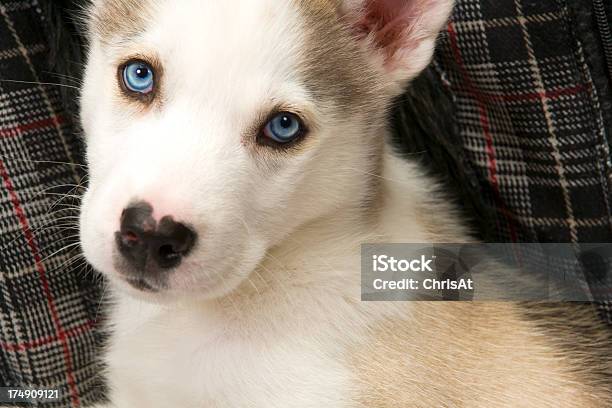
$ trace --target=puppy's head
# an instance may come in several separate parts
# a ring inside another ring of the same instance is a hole
[[[270,249],[303,224],[342,209],[358,208],[367,200],[372,184],[368,176],[377,170],[388,106],[412,77],[419,73],[430,61],[437,33],[448,17],[453,0],[163,0],[96,0],[90,12],[90,50],[82,98],[82,120],[86,136],[90,183],[82,205],[81,239],[85,254],[94,266],[130,291],[171,295],[218,296],[235,288],[256,266]]]

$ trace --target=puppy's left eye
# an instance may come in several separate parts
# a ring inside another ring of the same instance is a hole
[[[263,130],[263,135],[267,138],[275,142],[282,144],[288,143],[294,141],[302,135],[304,131],[304,127],[300,118],[295,114],[287,112],[281,112],[272,118],[266,125]]]
[[[153,68],[150,65],[143,61],[130,61],[123,68],[122,77],[123,83],[126,89],[131,92],[142,95],[150,94],[153,91],[155,83],[155,77]]]

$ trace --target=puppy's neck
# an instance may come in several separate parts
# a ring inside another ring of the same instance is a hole
[[[243,283],[236,293],[231,295],[235,304],[245,293],[247,297],[263,297],[273,288],[279,291],[298,286],[314,288],[318,286],[334,287],[329,281],[345,281],[346,287],[358,285],[359,281],[361,244],[383,242],[427,242],[430,238],[423,213],[423,199],[427,197],[427,181],[415,182],[423,177],[415,165],[395,156],[388,147],[383,149],[377,173],[369,172],[362,176],[368,178],[362,195],[357,199],[350,199],[334,210],[300,227],[267,252],[263,260],[251,276],[251,280]]]

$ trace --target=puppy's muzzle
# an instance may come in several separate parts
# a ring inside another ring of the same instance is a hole
[[[115,235],[118,251],[124,261],[120,263],[120,271],[130,282],[143,289],[144,282],[161,280],[168,270],[177,267],[193,248],[196,240],[196,233],[183,223],[177,222],[170,216],[165,216],[158,221],[154,219],[152,206],[144,201],[129,205],[122,213],[120,223],[120,229]]]

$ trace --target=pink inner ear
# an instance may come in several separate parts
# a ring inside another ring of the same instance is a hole
[[[361,18],[356,26],[362,35],[371,35],[377,47],[384,51],[388,61],[401,49],[408,50],[417,46],[419,38],[417,33],[418,19],[422,16],[424,9],[431,0],[365,0],[360,14]]]

